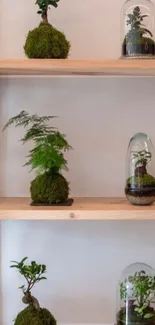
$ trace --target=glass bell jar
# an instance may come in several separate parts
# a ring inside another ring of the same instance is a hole
[[[149,266],[145,264],[141,263],[134,263],[127,267],[123,272],[120,279],[117,290],[117,300],[116,321],[116,325],[155,325],[155,270]]]
[[[125,192],[126,196],[130,203],[137,205],[149,205],[155,202],[155,155],[153,146],[151,140],[149,136],[143,133],[138,133],[132,137],[129,143],[127,152],[126,171],[126,177]]]
[[[149,0],[127,0],[124,4],[122,9],[121,28],[122,35],[121,39],[122,53],[122,58],[140,59],[143,58],[145,59],[154,58],[155,54],[155,37],[154,20],[154,16],[155,12],[153,3]]]

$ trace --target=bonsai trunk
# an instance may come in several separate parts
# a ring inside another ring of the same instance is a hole
[[[47,11],[49,9],[45,9],[47,10],[43,11],[42,16],[41,14],[43,22],[46,24],[48,24],[48,20]]]
[[[37,310],[41,309],[40,308],[40,306],[38,300],[34,297],[32,296],[30,291],[26,291],[24,294],[24,295],[22,299],[23,303],[28,304],[32,306]]]
[[[141,166],[136,168],[135,171],[135,176],[138,177],[144,177],[145,174],[147,174],[146,164],[144,164]]]

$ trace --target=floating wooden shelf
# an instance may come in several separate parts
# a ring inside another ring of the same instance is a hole
[[[86,75],[87,76],[155,76],[155,60],[118,60],[96,61],[60,60],[29,59],[0,59],[0,76],[9,75],[15,75],[20,76],[31,75],[54,76],[58,75],[61,76],[65,75],[68,76],[73,75],[78,76],[78,75],[82,76]]]
[[[0,219],[3,220],[68,220],[72,219],[79,220],[155,220],[155,205],[150,206],[146,207],[138,207],[130,205],[125,199],[117,198],[75,198],[74,203],[71,207],[30,207],[30,198],[0,198]]]

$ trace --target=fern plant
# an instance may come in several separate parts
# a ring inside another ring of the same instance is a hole
[[[63,169],[68,170],[67,165],[67,161],[64,157],[64,152],[70,150],[71,148],[66,139],[64,134],[60,133],[57,129],[50,125],[49,122],[57,116],[41,116],[41,117],[36,114],[32,115],[25,111],[21,111],[20,113],[9,120],[4,127],[3,131],[13,124],[16,127],[23,127],[26,131],[24,137],[20,140],[24,144],[29,141],[33,140],[34,144],[34,148],[29,151],[28,160],[25,165],[31,166],[31,169],[36,169],[40,173],[44,172],[57,173]]]

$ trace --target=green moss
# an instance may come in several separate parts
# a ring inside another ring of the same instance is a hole
[[[155,179],[152,175],[148,174],[146,174],[142,177],[139,177],[133,176],[128,179],[127,182],[128,185],[132,185],[132,184],[136,186],[136,185],[140,186],[141,184],[142,186],[149,185],[154,185],[155,187]]]
[[[34,307],[29,306],[23,310],[17,315],[14,325],[56,325],[56,321],[55,319],[50,312],[47,309],[41,308],[38,312],[35,308],[34,310]]]
[[[45,59],[43,58],[52,59],[50,58],[57,59],[64,59],[68,57],[69,52],[70,48],[70,44],[67,40],[64,34],[49,24],[41,23],[38,27],[30,31],[29,31],[24,48],[26,54],[28,58],[40,58]]]
[[[123,54],[133,55],[135,54],[150,55],[154,55],[155,53],[155,43],[152,39],[144,37],[140,37],[140,36],[135,34],[132,38],[132,36],[128,37],[125,38],[123,44]],[[128,47],[129,45],[130,50],[128,54]],[[146,45],[147,43],[147,47]]]
[[[31,183],[31,189],[30,187],[32,201],[35,203],[39,203],[50,204],[55,203],[55,204],[64,202],[68,199],[69,191],[69,185],[67,181],[61,174],[57,173],[53,174],[53,173],[46,172],[46,173],[37,176]]]

